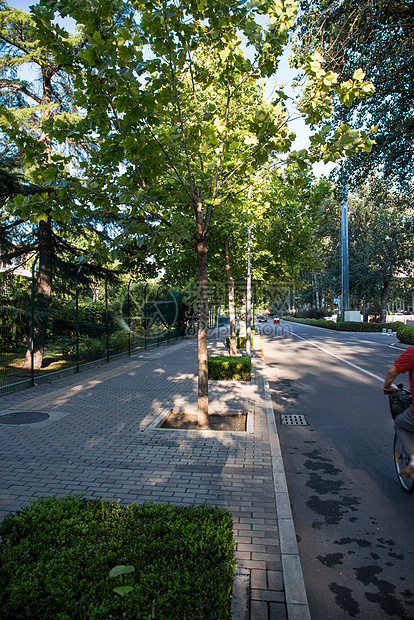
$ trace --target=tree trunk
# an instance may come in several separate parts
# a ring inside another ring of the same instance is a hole
[[[53,243],[51,217],[47,221],[41,220],[39,224],[38,233],[39,263],[39,269],[35,289],[36,317],[33,335],[33,342],[29,341],[29,346],[26,352],[24,368],[31,368],[31,351],[33,347],[33,367],[37,370],[42,367],[44,348],[47,336],[47,329],[52,289],[52,275]],[[50,65],[43,65],[42,70],[42,81],[43,91],[41,105],[49,105],[52,100],[52,78],[57,70]],[[47,162],[51,162],[52,146],[51,139],[47,132],[42,130],[39,141],[44,143]],[[41,121],[43,122],[52,116],[50,108],[43,108],[41,112]]]
[[[207,239],[205,234],[197,234],[196,239],[197,256],[199,287],[199,300],[200,304],[198,334],[198,424],[202,427],[207,427],[208,405],[208,362],[207,339],[208,311],[208,302]]]
[[[50,218],[47,222],[42,220],[39,224],[38,234],[39,236],[39,269],[34,290],[35,296],[35,323],[33,333],[33,342],[29,341],[29,345],[26,352],[23,368],[31,368],[31,351],[33,347],[33,365],[34,369],[39,370],[42,366],[45,345],[47,338],[47,329],[49,317],[49,309],[52,291],[52,272],[53,246],[51,224]]]
[[[368,323],[369,319],[369,314],[370,302],[366,300],[366,296],[364,296],[363,301],[363,321],[367,323]]]
[[[237,356],[236,326],[235,316],[234,293],[234,282],[231,271],[229,251],[228,236],[225,240],[224,251],[225,249],[225,267],[228,286],[229,316],[230,314],[230,356]]]
[[[242,336],[247,337],[247,325],[246,321],[247,319],[246,312],[247,314],[246,305],[246,293],[244,293],[243,296],[242,301],[242,305],[240,313],[240,320],[239,322],[240,326],[240,330],[239,334],[242,338]]]
[[[381,291],[380,300],[380,323],[386,323],[386,319],[387,307],[388,297],[389,281],[388,281],[383,284]]]

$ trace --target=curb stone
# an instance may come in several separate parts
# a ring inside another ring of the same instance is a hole
[[[264,358],[256,358],[259,367],[258,374],[263,379],[265,400],[265,412],[267,420],[271,454],[278,526],[279,530],[280,545],[287,614],[288,620],[311,620],[302,570],[301,566],[289,496],[281,450],[271,398],[270,390]]]

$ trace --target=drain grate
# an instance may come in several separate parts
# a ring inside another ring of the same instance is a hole
[[[45,412],[31,411],[18,411],[5,414],[0,414],[0,424],[11,424],[15,425],[24,424],[34,424],[49,419],[49,415]]]
[[[282,414],[281,417],[281,422],[283,425],[287,425],[302,426],[308,425],[308,423],[305,416],[301,414]]]

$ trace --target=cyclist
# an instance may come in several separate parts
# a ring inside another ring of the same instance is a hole
[[[412,433],[414,433],[414,403],[395,418],[394,423],[396,433],[400,439],[405,450],[410,456],[410,462],[405,469],[400,472],[400,476],[414,476],[414,437]],[[392,384],[397,376],[401,373],[409,372],[409,381],[411,394],[414,394],[414,346],[411,346],[402,354],[397,359],[388,371],[384,381],[383,388],[384,392],[388,394],[394,393],[396,389]]]

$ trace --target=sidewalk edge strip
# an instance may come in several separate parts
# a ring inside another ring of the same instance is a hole
[[[291,509],[279,439],[273,408],[264,358],[260,370],[262,375],[264,387],[265,412],[267,420],[271,453],[277,516],[279,530],[281,554],[286,602],[288,620],[311,620],[304,581]]]

